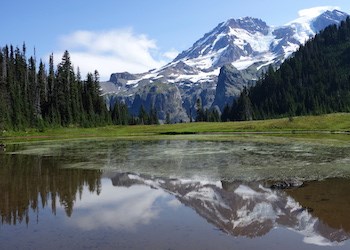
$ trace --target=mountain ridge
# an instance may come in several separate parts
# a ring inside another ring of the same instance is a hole
[[[348,18],[339,25],[332,25],[327,27],[304,45],[300,47],[293,57],[289,58],[276,70],[270,68],[263,78],[253,86],[243,91],[239,98],[230,108],[230,120],[240,120],[263,119],[288,116],[291,117],[295,116],[324,114],[336,112],[349,112],[350,108],[350,92],[349,88],[350,78],[349,70],[350,60],[349,54],[350,48],[350,18]],[[249,114],[244,116],[240,114]]]
[[[173,86],[177,96],[181,95],[181,100],[176,99],[181,105],[176,104],[168,98],[169,104],[162,106],[158,113],[160,119],[164,120],[167,113],[170,113],[172,122],[188,121],[195,116],[196,104],[197,100],[201,99],[202,107],[206,109],[215,108],[222,111],[224,105],[229,101],[237,97],[245,86],[253,84],[270,65],[277,67],[287,58],[291,56],[298,48],[322,29],[331,24],[338,24],[349,15],[334,8],[333,10],[325,10],[318,15],[310,17],[304,16],[290,22],[283,26],[275,27],[268,26],[265,22],[258,18],[246,17],[228,20],[219,24],[213,29],[198,40],[188,49],[182,52],[171,62],[159,69],[155,69],[142,74],[116,73],[111,75],[110,82],[101,84],[103,94],[111,104],[118,99],[129,105],[132,115],[136,115],[141,105],[149,107],[161,106],[152,98],[138,100],[138,104],[134,105],[135,96],[145,90],[148,86],[156,83],[169,84]],[[219,79],[220,69],[227,65],[232,65],[238,80],[230,82],[230,87],[224,89],[225,93],[218,92],[220,84]],[[174,113],[171,108],[176,105],[181,109]]]

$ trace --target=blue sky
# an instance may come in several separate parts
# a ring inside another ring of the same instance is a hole
[[[279,26],[297,18],[299,10],[319,6],[337,6],[343,11],[350,13],[350,1],[346,0],[293,0],[278,1],[274,0],[222,0],[218,1],[206,0],[177,0],[173,1],[165,0],[102,0],[98,1],[86,0],[63,0],[59,1],[35,0],[13,0],[1,2],[1,25],[0,46],[11,44],[21,47],[24,40],[27,45],[28,55],[36,48],[37,57],[41,58],[46,62],[50,53],[54,53],[56,64],[60,61],[62,54],[65,49],[69,50],[75,66],[79,66],[83,74],[96,69],[100,72],[102,81],[107,79],[112,72],[129,71],[134,73],[147,71],[152,68],[158,67],[168,62],[179,52],[188,48],[197,40],[219,23],[231,18],[250,16],[260,18],[270,25]]]

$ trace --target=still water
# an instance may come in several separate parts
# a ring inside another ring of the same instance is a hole
[[[349,147],[295,142],[286,143],[185,141],[131,141],[95,140],[84,141],[55,142],[8,145],[7,152],[0,152],[0,249],[299,249],[350,249],[350,160]],[[301,187],[288,189],[275,189],[270,186],[285,180],[296,180],[304,182]]]

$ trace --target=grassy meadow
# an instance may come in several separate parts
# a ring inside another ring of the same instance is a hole
[[[193,139],[218,138],[224,139],[230,137],[235,138],[249,136],[279,136],[300,138],[321,139],[331,134],[338,134],[341,140],[350,140],[350,136],[346,134],[350,133],[350,113],[339,113],[317,116],[310,116],[254,121],[234,122],[216,123],[187,123],[163,125],[148,125],[126,126],[110,126],[91,128],[80,128],[76,127],[60,128],[48,128],[40,132],[35,129],[29,129],[25,131],[3,131],[1,136],[0,141],[16,142],[27,141],[50,140],[75,139],[92,138],[112,138],[135,139],[168,139],[185,137]]]

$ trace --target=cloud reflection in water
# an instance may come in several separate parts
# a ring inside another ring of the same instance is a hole
[[[139,226],[148,224],[153,220],[157,218],[162,208],[157,206],[156,203],[157,199],[164,199],[170,195],[161,190],[153,189],[143,185],[137,185],[129,187],[115,187],[110,184],[104,183],[104,187],[101,193],[97,198],[95,194],[84,194],[84,199],[75,203],[75,209],[81,211],[66,222],[83,230],[94,230],[108,227],[116,230],[120,229],[125,230],[133,230]],[[110,182],[110,180],[103,180],[103,182]]]
[[[284,228],[297,233],[303,237],[303,243],[321,246],[338,246],[350,238],[350,233],[340,228],[331,228],[328,223],[315,216],[296,200],[291,197],[283,190],[274,190],[264,187],[262,183],[258,182],[222,182],[222,184],[194,181],[184,181],[177,179],[163,179],[139,175],[125,173],[121,173],[112,178],[113,182],[116,186],[138,186],[141,184],[162,190],[173,195],[185,206],[190,207],[209,222],[225,232],[234,236],[242,236],[250,238],[260,238],[267,234],[273,229],[280,228]]]

